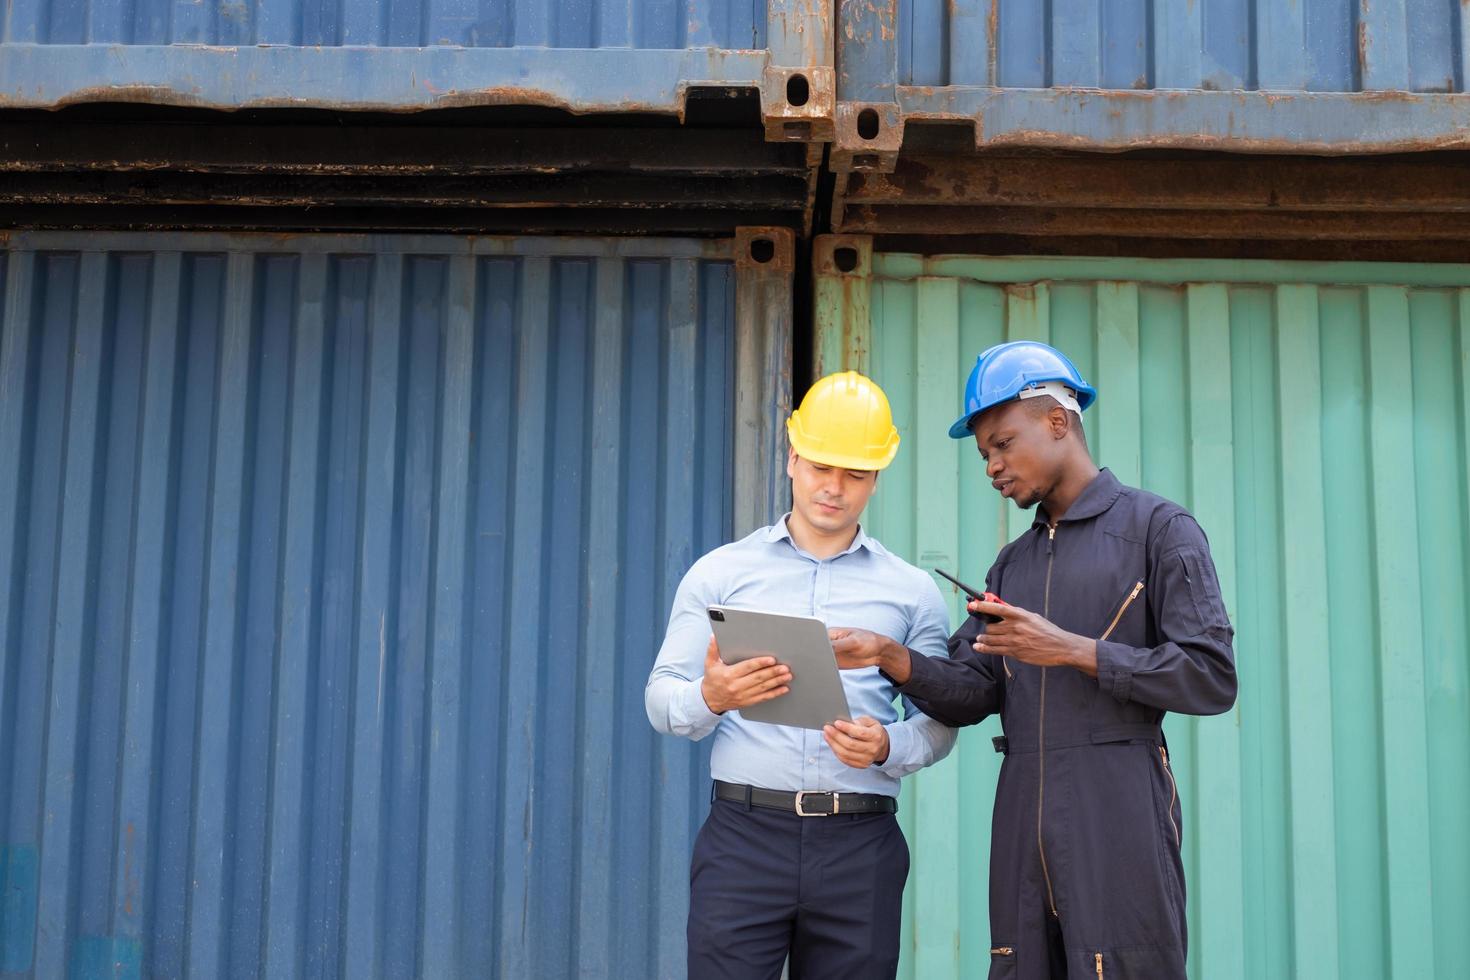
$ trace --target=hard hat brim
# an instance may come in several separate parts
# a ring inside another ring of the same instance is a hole
[[[953,439],[965,439],[973,436],[973,425],[976,419],[987,410],[1011,402],[1020,400],[1018,395],[982,407],[959,418],[949,429],[949,436]],[[1079,407],[1084,413],[1095,402],[1097,395],[1095,387],[1087,385],[1080,385],[1076,388]],[[1067,379],[1056,379],[1071,384]]]
[[[950,438],[958,440],[970,438],[973,434],[972,427],[974,421],[983,409],[963,416],[953,423],[949,430]]]
[[[891,446],[884,456],[879,460],[818,451],[805,451],[795,440],[791,446],[798,456],[809,461],[822,465],[857,471],[876,472],[887,468],[892,463],[897,453],[899,440],[896,436]]]

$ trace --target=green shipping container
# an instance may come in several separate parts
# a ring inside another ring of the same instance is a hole
[[[1190,975],[1198,980],[1463,977],[1470,962],[1470,601],[1469,405],[1470,267],[1379,264],[941,257],[872,253],[869,239],[829,235],[816,248],[816,372],[852,368],[871,373],[891,397],[904,443],[870,506],[869,526],[889,547],[925,568],[944,567],[979,582],[999,547],[1031,523],[988,487],[974,445],[946,437],[978,351],[1007,339],[1040,339],[1064,349],[1101,393],[1085,424],[1096,457],[1125,481],[1176,499],[1194,511],[1210,538],[1236,632],[1241,695],[1233,712],[1214,718],[1169,717],[1166,727],[1183,799],[1185,860],[1189,884]],[[907,782],[901,811],[914,853],[905,906],[904,978],[983,977],[989,965],[987,893],[990,817],[1000,759],[989,744],[1000,725],[992,719],[964,733],[951,758]]]

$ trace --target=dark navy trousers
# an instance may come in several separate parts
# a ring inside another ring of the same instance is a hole
[[[909,850],[895,816],[887,814],[842,815],[804,818],[793,814],[716,799],[695,843],[692,862],[688,942],[689,980],[776,980],[789,954],[791,980],[890,980],[897,971],[902,895],[909,867]]]

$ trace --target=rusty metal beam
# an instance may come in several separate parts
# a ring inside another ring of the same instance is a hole
[[[1399,90],[1348,92],[1175,90],[1118,90],[1074,87],[1000,88],[985,86],[908,86],[891,84],[855,86],[856,95],[841,94],[836,108],[836,134],[831,155],[834,167],[841,170],[890,171],[908,144],[907,130],[915,123],[956,122],[972,127],[973,150],[1040,149],[1083,151],[1127,151],[1151,148],[1267,154],[1379,154],[1470,148],[1470,98],[1461,93],[1410,92]],[[875,69],[880,76],[894,78],[887,66]],[[881,10],[894,0],[867,5]]]
[[[1370,158],[1270,157],[1180,151],[1121,154],[1010,152],[976,154],[927,154],[901,158],[894,173],[838,173],[831,225],[836,232],[923,238],[933,250],[952,251],[940,238],[975,239],[1026,251],[1055,247],[1044,243],[1087,243],[1096,254],[1114,254],[1107,243],[1143,240],[1218,243],[1219,254],[1244,255],[1242,243],[1354,242],[1382,257],[1388,243],[1399,243],[1423,257],[1428,243],[1454,244],[1470,239],[1470,152],[1391,155]],[[1276,258],[1293,249],[1272,245]]]
[[[677,208],[631,211],[625,208],[569,209],[484,209],[404,207],[300,207],[224,205],[150,205],[133,207],[114,205],[19,205],[0,207],[0,227],[12,229],[55,230],[207,230],[277,232],[387,232],[508,235],[572,234],[579,235],[614,235],[727,236],[748,222],[773,227],[792,227],[797,219],[791,212],[749,209],[719,212]]]
[[[893,174],[855,173],[846,176],[845,202],[849,205],[900,203],[937,206],[1317,211],[1470,211],[1470,155],[1391,156],[1376,159],[1205,155],[1170,157],[988,155],[904,157]]]
[[[476,177],[401,177],[276,174],[221,175],[89,172],[77,174],[11,173],[0,184],[0,206],[29,204],[166,205],[212,204],[315,207],[340,206],[416,206],[430,208],[485,208],[530,209],[552,207],[568,209],[618,208],[639,209],[678,207],[725,211],[747,208],[802,210],[808,187],[803,174],[779,180],[750,177],[651,176],[589,175],[548,175]]]
[[[411,125],[334,123],[238,124],[225,117],[212,120],[166,119],[155,122],[77,122],[44,114],[26,113],[0,118],[0,172],[32,170],[169,170],[226,173],[272,172],[314,174],[448,174],[569,173],[599,171],[630,173],[725,173],[755,175],[804,172],[809,166],[807,147],[766,143],[757,130],[743,128],[695,129],[648,127],[489,128],[469,125]]]
[[[421,125],[368,117],[231,116],[158,110],[138,118],[97,118],[97,113],[0,113],[0,226],[62,228],[239,228],[433,230],[491,233],[542,232],[726,234],[750,222],[810,232],[823,147],[815,143],[766,143],[750,102],[750,114],[737,120],[722,112],[698,125],[595,125],[496,128],[447,116]]]

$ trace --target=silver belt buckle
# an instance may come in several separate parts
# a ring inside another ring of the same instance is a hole
[[[840,801],[839,794],[834,792],[829,794],[818,791],[806,791],[796,791],[795,798],[795,811],[798,816],[805,817],[825,817],[838,814],[840,809]],[[814,795],[830,795],[832,799],[832,809],[830,813],[822,812],[808,813],[803,808],[804,797],[809,794]]]

